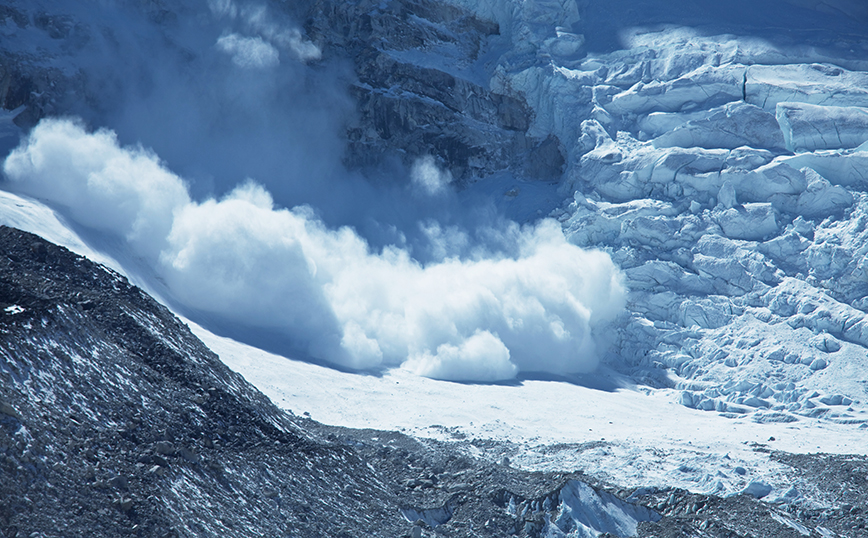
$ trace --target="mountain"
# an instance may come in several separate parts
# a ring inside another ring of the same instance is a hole
[[[578,536],[620,528],[571,526],[566,507],[585,490],[552,477],[575,469],[665,517],[656,525],[639,523],[637,533],[710,532],[678,500],[700,496],[711,519],[737,535],[860,535],[862,497],[831,484],[861,485],[868,422],[865,249],[865,165],[868,158],[867,11],[859,0],[784,0],[716,2],[392,0],[381,2],[116,1],[93,6],[59,0],[8,0],[0,10],[0,146],[4,156],[0,222],[30,230],[116,268],[182,316],[215,353],[285,410],[304,411],[331,425],[407,431],[419,439],[373,435],[463,455],[504,473],[504,456],[530,491],[514,491],[518,505],[533,498],[540,523],[520,532]],[[243,392],[281,433],[320,447],[321,435],[353,438],[354,454],[381,471],[369,433],[337,430],[285,414],[252,392]],[[385,509],[383,523],[411,504],[430,527],[452,506],[439,496],[408,501],[371,492]],[[501,495],[474,516],[450,518],[459,529],[467,521],[524,517]],[[158,332],[171,341],[188,331],[166,322]],[[523,472],[551,473],[541,490]],[[78,323],[58,320],[70,340]],[[10,317],[28,306],[7,300]],[[14,359],[40,357],[34,346]],[[160,432],[149,442],[177,443]],[[202,374],[222,367],[212,356]]]
[[[306,535],[338,535],[342,525],[371,536],[400,534],[394,496],[351,450],[317,440],[222,363],[164,308],[117,274],[31,235],[3,227],[2,327],[3,387],[3,536],[51,535],[56,536],[170,536],[216,534],[239,536],[300,532]]]
[[[115,272],[32,235],[5,226],[0,231],[4,255],[0,291],[0,353],[3,379],[0,419],[4,479],[0,495],[4,500],[0,521],[3,536],[260,536],[264,534],[307,536],[416,536],[423,530],[442,536],[596,536],[602,532],[617,536],[661,536],[696,528],[718,537],[762,532],[787,537],[816,521],[833,530],[856,529],[864,502],[865,459],[776,455],[784,464],[809,475],[814,486],[844,507],[834,511],[768,509],[749,495],[722,499],[674,489],[614,489],[580,473],[531,473],[510,467],[508,457],[497,464],[468,455],[460,444],[418,440],[398,433],[327,426],[283,412],[236,373],[231,371],[167,310]],[[468,446],[486,447],[485,441],[473,439]]]

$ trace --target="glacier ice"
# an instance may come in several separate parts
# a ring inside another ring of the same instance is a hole
[[[786,146],[789,151],[800,153],[826,149],[848,149],[857,147],[868,141],[868,109],[858,107],[822,106],[803,103],[780,102],[776,106],[776,117],[784,137]]]
[[[845,375],[865,368],[868,279],[864,260],[868,202],[866,198],[868,66],[850,59],[839,65],[820,49],[778,47],[770,42],[730,35],[708,36],[683,28],[670,27],[631,33],[621,50],[588,55],[578,60],[531,52],[505,54],[493,71],[491,85],[499,91],[524,96],[535,112],[533,129],[557,136],[566,147],[567,165],[560,188],[568,203],[556,213],[571,241],[581,246],[604,246],[623,269],[629,291],[628,308],[606,360],[665,385],[674,382],[659,370],[672,372],[676,386],[685,388],[681,403],[697,409],[730,413],[765,413],[760,420],[795,420],[801,414],[840,420],[862,420],[852,406],[868,398],[865,387]],[[824,391],[836,392],[836,383],[848,387],[849,410],[837,411]],[[551,7],[539,1],[528,5],[541,12]],[[522,17],[517,11],[500,17]]]
[[[771,113],[775,113],[778,104],[788,102],[841,107],[868,107],[868,73],[860,71],[852,71],[828,64],[789,62],[783,65],[754,65],[747,68],[745,73],[744,86],[745,101],[763,108]]]

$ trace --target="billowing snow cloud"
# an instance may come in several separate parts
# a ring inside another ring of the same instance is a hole
[[[212,13],[222,18],[240,21],[256,37],[243,37],[233,33],[218,40],[218,48],[228,52],[224,47],[230,47],[242,51],[241,56],[233,52],[233,60],[242,67],[249,67],[240,63],[248,56],[256,58],[277,58],[278,51],[273,45],[292,53],[297,60],[305,62],[321,59],[321,50],[314,44],[304,39],[300,31],[295,28],[286,28],[274,22],[266,8],[261,5],[245,5],[239,6],[231,0],[212,0],[208,3]]]
[[[266,68],[273,67],[279,64],[279,54],[277,49],[260,37],[246,37],[233,33],[219,37],[216,44],[217,48],[229,55],[237,66],[244,68]]]
[[[411,184],[415,190],[419,193],[430,196],[434,196],[444,193],[453,179],[451,173],[447,170],[440,169],[437,165],[434,158],[430,155],[419,158],[414,164],[411,170]]]
[[[352,228],[329,229],[308,207],[278,208],[265,188],[248,181],[220,199],[192,202],[184,181],[165,168],[155,154],[139,147],[122,148],[109,130],[90,133],[71,119],[42,121],[4,163],[4,171],[14,189],[68,208],[69,215],[82,224],[125,237],[133,251],[149,261],[180,304],[216,315],[225,321],[282,333],[312,357],[357,370],[401,365],[424,376],[456,380],[492,381],[511,378],[519,371],[588,372],[597,366],[593,330],[613,318],[624,307],[625,295],[618,270],[606,253],[581,249],[567,242],[557,222],[546,220],[523,229],[512,223],[497,233],[509,236],[514,249],[506,253],[477,248],[470,258],[449,257],[446,236],[465,242],[468,236],[427,223],[425,228],[444,254],[440,261],[422,265],[406,250],[392,245],[376,252]]]
[[[140,147],[120,148],[113,132],[104,129],[88,135],[79,123],[69,120],[45,120],[35,129],[27,145],[11,153],[4,163],[4,171],[9,178],[24,182],[17,186],[32,196],[49,200],[68,209],[71,217],[80,223],[99,230],[112,232],[126,239],[136,252],[154,258],[158,255],[172,226],[174,211],[190,203],[187,188],[183,181],[164,168],[156,155]]]

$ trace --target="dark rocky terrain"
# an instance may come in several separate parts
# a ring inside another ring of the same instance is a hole
[[[813,535],[821,528],[851,537],[867,536],[864,507],[868,504],[868,462],[864,458],[775,454],[776,459],[811,477],[831,508],[822,510],[790,505],[773,506],[744,495],[722,499],[675,490],[629,490],[598,483],[578,472],[530,473],[509,467],[509,459],[473,458],[466,449],[472,445],[488,454],[508,453],[513,447],[476,439],[447,442],[414,439],[399,433],[331,427],[284,413],[227,367],[166,309],[117,274],[32,235],[5,227],[0,230],[0,463],[0,536],[7,538],[30,536],[421,536],[578,536],[575,524],[596,520],[597,529],[611,528],[599,509],[638,511],[657,522],[639,523],[638,536],[799,536],[799,526]],[[587,492],[582,515],[565,497],[574,489]]]
[[[407,526],[396,517],[395,498],[352,450],[315,440],[204,347],[172,314],[118,275],[33,236],[4,227],[0,295],[4,314],[0,321],[0,355],[2,359],[2,482],[0,526],[3,536],[244,536],[265,535],[340,536],[344,527],[370,536],[395,536]]]

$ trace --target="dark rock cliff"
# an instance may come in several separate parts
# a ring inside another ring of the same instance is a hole
[[[391,157],[411,164],[413,159],[426,155],[433,155],[459,180],[469,181],[508,168],[534,179],[559,180],[565,162],[559,142],[554,136],[539,138],[527,134],[533,113],[523,100],[489,91],[486,81],[473,80],[472,72],[484,63],[484,53],[500,32],[498,25],[453,5],[425,0],[338,2],[319,0],[308,10],[307,32],[314,41],[322,45],[325,53],[350,58],[357,78],[351,91],[357,103],[357,117],[347,128],[348,146],[346,161],[352,167],[376,166]],[[442,63],[443,56],[452,60]]]

